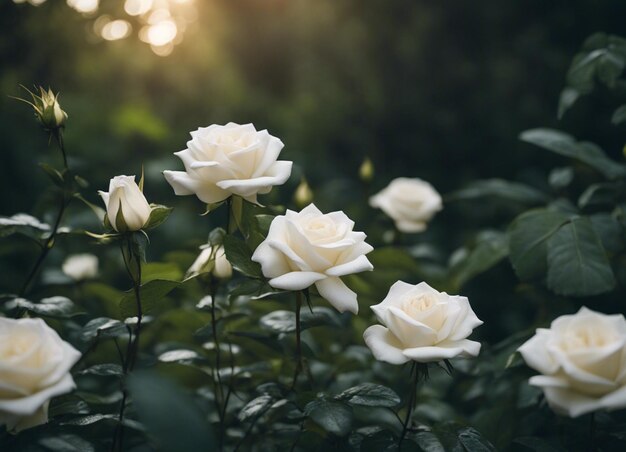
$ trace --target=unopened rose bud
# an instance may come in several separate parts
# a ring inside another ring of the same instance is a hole
[[[222,246],[218,247],[214,252],[212,247],[208,245],[204,245],[201,249],[202,251],[188,270],[187,273],[187,277],[191,277],[197,275],[205,273],[211,273],[216,279],[228,279],[232,277],[232,266],[225,256],[225,252]]]
[[[58,101],[58,94],[54,94],[51,89],[45,90],[40,87],[40,96],[32,94],[34,102],[35,114],[44,127],[49,130],[52,130],[64,127],[65,124],[68,117],[67,113],[63,111]]]
[[[374,173],[374,167],[372,162],[369,157],[366,157],[362,163],[359,169],[359,175],[360,179],[364,182],[369,182],[373,179]]]
[[[312,191],[305,178],[302,178],[300,183],[297,188],[294,194],[294,200],[298,208],[302,208],[306,206],[312,202],[314,196]]]
[[[106,206],[108,220],[111,226],[118,232],[135,231],[143,228],[149,220],[152,209],[135,180],[135,176],[127,176],[121,175],[111,179],[108,192],[99,191],[99,194],[102,198]]]

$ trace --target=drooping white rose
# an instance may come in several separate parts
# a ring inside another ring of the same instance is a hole
[[[95,255],[89,254],[76,254],[68,257],[62,264],[62,271],[68,276],[76,281],[80,281],[93,278],[98,274],[98,259]]]
[[[612,410],[626,408],[626,320],[622,314],[610,315],[602,314],[583,307],[575,314],[562,316],[554,320],[549,329],[537,329],[536,334],[518,349],[527,365],[543,374],[530,378],[529,383],[542,389],[551,408],[557,413],[575,417],[601,409]]]
[[[16,319],[0,318],[0,425],[6,425],[8,430],[17,431],[47,422],[49,401],[53,397],[70,392],[76,387],[69,371],[82,355],[62,338],[41,319]]]
[[[199,274],[209,272],[209,268],[211,268],[210,272],[215,278],[222,279],[227,279],[231,278],[233,270],[229,261],[227,260],[223,246],[218,247],[215,253],[210,245],[202,245],[200,253],[194,262],[190,267],[187,272],[188,277]]]
[[[292,161],[276,161],[284,145],[281,140],[271,135],[265,130],[257,131],[252,124],[241,125],[233,123],[223,125],[214,125],[191,132],[192,139],[187,142],[187,149],[175,153],[183,162],[186,171],[164,171],[164,175],[177,195],[189,195],[194,194],[202,201],[208,204],[218,203],[233,195],[237,195],[256,204],[258,194],[267,194],[273,186],[284,184],[291,175]]]
[[[467,339],[474,329],[483,323],[471,309],[468,299],[462,296],[452,296],[434,289],[424,282],[412,285],[398,280],[391,288],[386,298],[380,303],[371,307],[379,321],[384,325],[372,325],[364,333],[364,339],[376,359],[393,364],[402,364],[411,360],[423,363],[439,361],[456,357],[473,357],[479,354],[481,344]]]
[[[366,233],[353,231],[354,223],[341,211],[323,214],[315,205],[311,204],[298,213],[287,209],[285,216],[278,216],[272,221],[267,237],[254,252],[252,260],[261,264],[264,275],[270,279],[270,285],[276,288],[295,291],[304,289],[314,284],[322,297],[329,301],[339,312],[350,311],[356,314],[358,310],[357,296],[341,281],[340,276],[374,269],[365,255],[374,249],[365,242]]]
[[[135,176],[130,176],[120,175],[111,179],[108,192],[98,191],[99,194],[105,203],[109,222],[115,230],[119,232],[140,230],[149,220],[151,212],[151,208],[145,197],[139,187],[135,182]],[[117,223],[118,212],[121,207],[123,222]]]
[[[370,205],[375,208],[379,208],[393,219],[399,232],[414,233],[425,231],[428,223],[436,213],[442,209],[442,200],[440,195],[429,183],[417,178],[396,178],[386,188],[370,198]]]

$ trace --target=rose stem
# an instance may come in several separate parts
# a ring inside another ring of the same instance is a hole
[[[292,391],[295,387],[299,374],[302,369],[301,337],[301,329],[300,314],[302,303],[302,292],[297,290],[296,295],[296,307],[295,311],[296,335],[296,366],[291,387]]]
[[[130,237],[127,237],[125,253],[123,243],[121,248],[126,270],[133,283],[133,290],[135,297],[137,313],[137,322],[134,337],[129,327],[129,342],[127,352],[127,356],[123,366],[124,376],[128,375],[133,369],[136,362],[139,346],[140,335],[143,316],[140,288],[141,288],[142,273],[141,258],[138,253],[134,253]],[[127,390],[123,387],[122,394],[123,392],[118,421],[118,425],[115,430],[112,450],[122,450],[123,440],[123,421],[125,412],[127,396]],[[132,274],[131,263],[134,258],[136,265],[136,274]]]
[[[224,401],[224,395],[220,372],[221,364],[221,352],[219,339],[217,329],[217,317],[216,313],[217,293],[219,283],[217,279],[211,276],[209,284],[209,292],[211,299],[211,324],[212,334],[215,350],[215,366],[213,380],[216,409],[217,409],[220,424],[219,435],[219,449],[221,450],[223,446],[224,418],[226,410],[225,406],[222,408]]]
[[[400,448],[408,430],[408,426],[409,426],[414,409],[416,398],[417,388],[419,380],[419,370],[417,362],[413,362],[411,367],[410,374],[413,378],[412,380],[410,393],[409,398],[407,405],[407,413],[404,421],[401,435],[399,439],[398,447]]]
[[[38,273],[40,268],[48,254],[54,245],[57,232],[64,213],[72,196],[67,196],[67,192],[64,190],[63,195],[63,199],[50,235],[43,246],[40,254],[19,292],[19,297],[23,297],[26,293],[30,285]],[[69,170],[67,162],[66,153],[61,130],[58,129],[50,134],[55,137],[57,143],[62,153],[65,171]]]

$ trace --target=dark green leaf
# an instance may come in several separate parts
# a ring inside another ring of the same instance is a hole
[[[610,179],[616,179],[626,176],[626,166],[618,163],[608,158],[604,152],[597,145],[587,142],[577,142],[572,136],[556,130],[550,129],[533,129],[523,132],[520,136],[521,140],[554,152],[567,157],[573,158],[587,164],[601,173]]]
[[[614,112],[611,120],[613,124],[618,125],[623,123],[626,122],[626,105],[622,105],[617,109]]]
[[[140,421],[144,424],[148,431],[156,440],[159,446],[159,450],[167,452],[217,450],[208,422],[195,404],[194,400],[177,385],[170,381],[156,374],[146,371],[141,371],[130,374],[127,384],[130,393]]]
[[[530,280],[544,276],[547,270],[547,240],[564,224],[568,221],[568,217],[563,213],[544,209],[537,209],[523,213],[514,220],[508,229],[509,239],[509,257],[517,275],[522,280]]]
[[[599,183],[595,184],[589,185],[581,195],[578,200],[578,207],[582,209],[604,207],[612,207],[615,203],[616,199],[619,195],[620,188],[615,183]]]
[[[458,431],[458,436],[459,440],[467,452],[495,452],[496,450],[494,446],[486,439],[482,437],[480,433],[476,430],[470,427],[465,427]]]
[[[532,187],[520,183],[507,181],[500,179],[491,179],[487,180],[482,180],[474,181],[464,188],[448,195],[448,200],[459,200],[480,198],[489,196],[502,198],[506,200],[523,203],[531,205],[545,203],[548,198],[544,193]]]
[[[94,446],[88,441],[78,436],[64,433],[62,434],[58,434],[54,436],[46,437],[39,440],[39,444],[46,449],[57,452],[63,451],[64,452],[88,452],[95,451]]]
[[[127,328],[125,324],[117,320],[101,317],[89,321],[83,328],[81,332],[81,338],[85,341],[90,341],[97,337],[101,338],[114,337],[128,334]]]
[[[615,253],[621,250],[624,244],[623,239],[623,229],[618,219],[610,213],[598,213],[590,216],[594,231],[600,240],[605,250]]]
[[[259,322],[262,327],[277,333],[289,333],[296,332],[295,313],[291,311],[279,310],[268,314],[262,317]],[[340,323],[335,312],[328,308],[320,307],[315,307],[313,313],[306,311],[301,312],[301,329],[303,330],[318,326],[340,326]]]
[[[105,364],[97,364],[90,367],[79,372],[82,375],[111,376],[116,376],[118,377],[123,375],[123,370],[121,366],[117,364],[107,363]]]
[[[5,237],[14,234],[21,234],[35,240],[41,239],[45,234],[51,230],[50,225],[41,222],[36,218],[30,215],[21,213],[8,217],[0,217],[0,237]]]
[[[586,296],[595,295],[609,291],[615,286],[615,278],[605,251],[593,228],[591,221],[587,218],[581,217],[573,220],[564,225],[547,240],[548,272],[548,287],[558,294],[570,296]]]
[[[78,314],[75,310],[75,304],[68,298],[59,296],[52,297],[43,299],[37,304],[22,298],[17,298],[6,304],[11,309],[25,309],[37,315],[46,317],[67,318]]]
[[[145,284],[150,281],[158,279],[172,281],[179,281],[183,278],[183,273],[179,266],[173,263],[157,262],[150,262],[152,263],[147,263],[142,266],[142,282]]]
[[[477,238],[474,247],[464,253],[463,257],[454,263],[450,270],[450,278],[454,287],[460,288],[469,280],[491,268],[503,259],[508,255],[508,235],[498,231],[483,231]]]
[[[251,260],[252,252],[244,241],[232,235],[227,235],[223,241],[226,257],[234,268],[247,276],[254,278],[262,278],[263,276],[260,264],[256,263]]]
[[[262,395],[247,403],[241,410],[238,415],[239,421],[244,422],[251,420],[262,415],[273,403],[273,398],[269,395]]]
[[[140,295],[143,314],[151,312],[158,306],[158,302],[162,300],[167,294],[180,285],[178,281],[171,281],[167,280],[155,279],[142,285],[140,289]],[[120,310],[122,318],[125,318],[137,316],[137,306],[134,291],[130,290],[125,293],[120,303]]]
[[[395,407],[400,403],[401,399],[392,389],[381,385],[370,383],[363,383],[359,385],[348,389],[339,394],[336,398],[340,400],[344,400],[352,404],[368,406],[389,407]]]
[[[320,399],[310,402],[305,408],[305,412],[309,418],[327,432],[339,436],[346,436],[351,432],[353,417],[352,408],[347,404],[339,402]]]
[[[57,186],[61,188],[65,188],[65,183],[63,175],[57,170],[50,165],[45,163],[39,163],[39,165],[42,169],[49,177],[53,183]]]
[[[569,167],[564,167],[560,168],[556,168],[551,171],[549,175],[549,182],[552,187],[556,189],[561,189],[567,187],[572,181],[574,176],[574,172],[573,168]]]

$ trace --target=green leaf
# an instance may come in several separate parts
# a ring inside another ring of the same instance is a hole
[[[198,353],[192,350],[186,349],[178,349],[176,350],[171,350],[163,353],[159,355],[158,359],[160,362],[171,363],[181,363],[186,364],[202,358]]]
[[[148,220],[142,229],[149,230],[157,227],[167,220],[173,209],[172,207],[162,206],[164,205],[150,204],[151,209],[152,209]]]
[[[564,167],[560,168],[556,168],[551,171],[549,175],[549,182],[552,187],[556,189],[561,189],[569,186],[572,181],[574,176],[574,172],[573,168],[569,167]]]
[[[252,252],[244,241],[232,235],[227,235],[223,241],[226,257],[233,267],[245,275],[254,278],[262,278],[263,276],[260,264],[251,260]]]
[[[544,203],[549,199],[544,193],[532,187],[520,183],[507,181],[501,179],[475,180],[466,187],[451,194],[446,197],[450,200],[461,200],[482,198],[487,196],[502,198],[506,200],[523,203],[531,205]]]
[[[520,437],[514,439],[513,442],[519,444],[532,451],[537,452],[559,452],[563,451],[563,449],[546,441],[545,439],[537,437]]]
[[[50,225],[41,222],[36,218],[30,215],[22,213],[18,213],[10,217],[0,217],[0,237],[5,237],[14,234],[20,234],[32,239],[38,240],[45,236],[51,229]]]
[[[566,111],[570,109],[581,96],[583,93],[576,89],[569,87],[565,87],[562,91],[559,98],[558,113],[557,115],[558,119],[562,119]]]
[[[618,219],[610,213],[598,213],[590,216],[594,231],[600,240],[604,248],[611,253],[616,253],[623,249],[624,244],[623,237],[623,229]]]
[[[547,240],[564,224],[568,221],[568,216],[560,212],[543,209],[535,209],[524,213],[517,217],[509,227],[508,233],[509,237],[509,258],[518,277],[522,280],[531,280],[544,276],[547,270]]]
[[[75,311],[75,305],[69,298],[61,296],[54,296],[56,297],[44,298],[37,304],[22,298],[17,298],[7,303],[7,307],[10,309],[25,309],[39,316],[59,318],[67,318],[80,314]]]
[[[616,125],[622,124],[622,123],[626,122],[626,105],[622,105],[617,109],[614,112],[611,119],[611,122]]]
[[[468,281],[491,268],[507,256],[509,251],[508,246],[508,238],[507,234],[497,231],[483,231],[476,239],[474,247],[464,253],[463,257],[454,263],[450,269],[450,279],[454,288],[461,288]]]
[[[127,385],[140,421],[144,424],[147,430],[155,439],[158,445],[158,450],[167,452],[216,450],[216,445],[211,431],[205,417],[196,405],[194,400],[176,384],[154,373],[146,371],[138,371],[128,376]]]
[[[239,412],[238,417],[241,422],[245,422],[252,419],[262,415],[273,403],[273,398],[269,395],[262,395],[248,402]]]
[[[162,300],[167,294],[180,285],[178,281],[155,279],[143,284],[140,288],[140,295],[142,306],[142,313],[146,314],[152,311],[158,306],[158,302]],[[125,318],[137,316],[137,309],[134,291],[132,289],[125,292],[120,304],[120,311],[122,318]]]
[[[348,405],[344,403],[321,399],[310,402],[305,408],[305,414],[316,424],[322,428],[327,432],[337,436],[347,436],[350,432],[352,428],[353,416],[352,408]]]
[[[82,375],[108,376],[112,376],[121,377],[123,374],[123,370],[121,366],[117,364],[107,363],[102,364],[97,364],[90,367],[79,372]]]
[[[419,446],[421,451],[426,452],[446,452],[446,450],[440,441],[435,434],[429,431],[423,431],[411,436],[411,437]]]
[[[616,179],[626,176],[626,166],[616,162],[607,157],[605,153],[595,144],[587,142],[578,142],[571,136],[565,133],[551,129],[533,129],[523,132],[520,136],[520,140],[533,144],[561,155],[575,159],[587,164],[601,173],[606,177],[610,179]]]
[[[42,169],[49,177],[54,184],[62,189],[65,188],[65,181],[63,175],[59,171],[48,164],[39,162],[39,165]]]
[[[88,441],[78,436],[71,434],[62,433],[57,435],[42,438],[38,441],[39,445],[48,450],[54,451],[73,452],[90,452],[95,451],[94,446]]]
[[[620,189],[615,183],[600,183],[589,185],[580,196],[577,203],[579,208],[582,209],[603,207],[612,207],[615,203],[620,193]]]
[[[145,284],[150,281],[157,279],[173,281],[179,281],[183,278],[183,273],[179,266],[173,263],[165,262],[150,262],[152,263],[147,263],[142,266],[142,282]]]
[[[339,400],[343,400],[355,405],[371,406],[378,407],[396,407],[401,401],[400,397],[391,389],[381,385],[370,383],[363,383],[359,385],[348,389],[339,394],[336,398]]]
[[[290,333],[296,331],[296,325],[295,312],[283,310],[278,310],[265,315],[259,320],[260,325],[264,328],[277,333]],[[323,307],[315,307],[313,313],[303,310],[301,313],[301,330],[319,326],[333,326],[337,327],[341,326],[336,313],[331,309]]]
[[[469,452],[494,452],[496,451],[495,447],[476,430],[470,427],[465,427],[458,431],[458,437],[465,450]]]
[[[547,240],[548,272],[548,287],[559,295],[574,296],[589,296],[607,292],[613,289],[615,285],[615,278],[605,251],[593,228],[591,221],[584,217],[579,217],[564,225]]]

